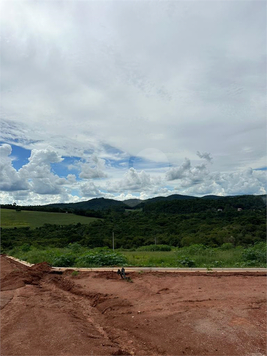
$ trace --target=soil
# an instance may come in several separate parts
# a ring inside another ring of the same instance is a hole
[[[1,260],[1,355],[47,355],[51,356],[64,355],[74,356],[79,355],[222,355],[262,356],[266,354],[266,273],[215,273],[167,273],[161,272],[127,273],[128,281],[122,279],[114,272],[79,272],[77,275],[70,270],[61,273],[52,270],[46,262],[31,267],[25,266],[2,255]]]

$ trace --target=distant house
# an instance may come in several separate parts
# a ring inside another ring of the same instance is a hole
[[[240,208],[237,208],[237,211],[242,211],[244,209]]]

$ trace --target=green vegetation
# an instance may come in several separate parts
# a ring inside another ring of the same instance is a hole
[[[171,246],[167,245],[159,245],[153,244],[155,245],[150,245],[138,247],[137,251],[171,251]]]
[[[141,203],[133,210],[104,209],[100,211],[78,210],[74,213],[66,213],[38,211],[33,211],[34,207],[27,207],[32,211],[24,210],[20,207],[10,205],[8,209],[2,209],[1,248],[2,253],[11,253],[20,258],[24,258],[32,263],[40,262],[40,259],[57,266],[127,265],[146,266],[187,267],[207,267],[266,266],[266,248],[262,244],[266,244],[266,208],[264,200],[259,196],[239,196],[241,197],[178,199],[156,199]],[[121,250],[122,254],[117,255],[108,249],[112,247],[112,235],[114,231],[116,251]],[[108,201],[99,199],[93,203],[106,205]],[[43,209],[63,209],[58,207],[37,207],[38,210]],[[91,217],[97,215],[100,219]]]
[[[45,261],[54,266],[64,267],[86,267],[109,266],[127,266],[150,267],[156,266],[161,267],[200,267],[209,269],[219,267],[266,267],[266,243],[262,242],[251,247],[245,248],[241,246],[223,246],[215,248],[209,248],[203,245],[193,245],[189,247],[177,248],[172,248],[171,251],[140,251],[140,249],[133,251],[115,251],[105,248],[88,249],[74,244],[64,248],[45,248],[41,249],[31,246],[25,249],[25,245],[15,248],[7,253],[20,259],[25,260],[31,263],[37,263]]]
[[[95,248],[97,249],[80,248],[79,250],[73,249],[71,245],[67,247],[63,248],[44,248],[40,249],[32,246],[26,251],[23,247],[17,247],[7,252],[8,254],[20,259],[28,262],[34,264],[42,262],[47,262],[53,266],[62,267],[88,267],[111,266],[121,266],[127,263],[127,259],[120,252],[116,252],[106,248]]]
[[[64,225],[81,223],[82,224],[88,224],[98,219],[90,217],[81,216],[73,214],[59,213],[48,212],[34,211],[18,210],[12,209],[1,209],[1,228],[14,228],[27,227],[34,228],[42,226],[45,224],[51,224]]]

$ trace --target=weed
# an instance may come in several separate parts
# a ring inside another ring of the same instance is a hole
[[[196,265],[194,260],[191,260],[187,257],[184,258],[184,259],[176,261],[179,262],[177,263],[183,266],[184,267],[195,267]]]

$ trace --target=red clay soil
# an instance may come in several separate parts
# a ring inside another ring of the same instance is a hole
[[[47,355],[51,356],[64,355],[196,355],[258,356],[266,355],[266,273],[164,273],[154,272],[128,274],[129,282],[122,280],[115,272],[80,272],[75,277],[70,270],[60,274],[54,273],[46,263],[28,267],[1,255],[1,355]]]

